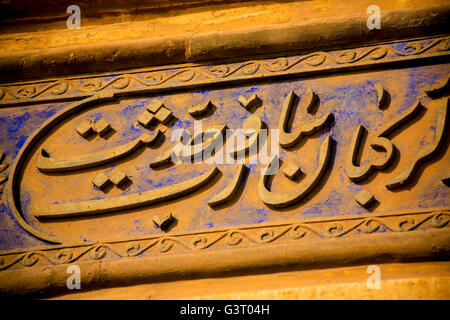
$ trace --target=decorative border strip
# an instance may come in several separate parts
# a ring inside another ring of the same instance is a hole
[[[178,87],[218,83],[235,80],[245,80],[287,75],[304,75],[318,72],[344,70],[350,68],[369,66],[410,60],[415,59],[436,57],[449,55],[450,49],[449,36],[437,38],[386,44],[346,50],[340,50],[325,52],[320,51],[299,56],[284,57],[273,59],[254,60],[238,63],[203,66],[184,67],[164,70],[134,72],[126,74],[119,74],[97,77],[69,78],[42,82],[35,84],[25,84],[0,86],[0,105],[10,105],[57,100],[66,100],[86,97],[95,93],[112,92],[129,92],[146,90],[150,91]]]
[[[309,241],[317,239],[350,237],[359,234],[369,234],[379,232],[385,232],[396,233],[448,227],[450,219],[450,209],[431,212],[423,212],[410,214],[375,216],[357,218],[307,222],[218,230],[202,233],[174,235],[170,236],[151,237],[137,240],[109,241],[98,243],[74,246],[66,246],[50,247],[46,249],[31,249],[20,252],[0,253],[0,272],[12,268],[31,267],[37,265],[63,265],[83,260],[84,261],[94,260],[98,261],[131,258],[139,256],[159,255],[174,251],[178,253],[201,251],[213,248],[222,248],[243,246],[262,245],[278,242],[283,243],[297,241]]]

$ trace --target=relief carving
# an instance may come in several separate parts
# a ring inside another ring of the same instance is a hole
[[[341,111],[350,107],[344,105],[345,100],[328,88],[336,85],[329,79],[319,79],[305,83],[301,80],[255,85],[249,90],[226,89],[201,92],[201,97],[175,92],[167,95],[141,99],[146,103],[131,105],[145,94],[135,88],[128,94],[115,94],[139,79],[122,75],[120,79],[106,85],[97,81],[90,87],[103,92],[73,103],[49,119],[29,138],[16,158],[9,184],[8,200],[15,218],[23,228],[42,240],[57,243],[65,241],[42,231],[55,220],[81,221],[88,218],[129,215],[148,210],[156,229],[166,232],[177,232],[180,225],[195,220],[187,209],[185,214],[172,210],[175,204],[181,207],[195,203],[206,214],[216,217],[233,213],[239,205],[252,203],[253,209],[275,216],[311,214],[306,207],[315,201],[314,197],[331,191],[333,182],[343,182],[335,188],[351,194],[349,206],[372,212],[375,204],[384,199],[379,190],[369,185],[374,171],[394,171],[398,163],[398,139],[424,115],[434,113],[429,103],[442,103],[431,121],[429,117],[424,121],[435,137],[412,156],[407,157],[408,165],[399,166],[382,185],[386,192],[399,192],[415,178],[420,178],[421,172],[432,159],[441,160],[448,129],[448,98],[446,94],[448,80],[441,80],[429,89],[420,88],[427,97],[418,96],[413,104],[399,105],[394,102],[400,100],[382,79],[358,80],[357,84],[365,86],[357,98],[368,119],[347,116],[344,129]],[[71,199],[32,199],[29,206],[24,206],[20,198],[20,175],[29,167],[28,175],[39,174],[42,180],[55,181],[86,175],[91,194]],[[264,62],[249,61],[235,69],[216,66],[207,70],[224,78],[240,73],[252,75],[264,68],[271,72],[289,70],[300,64],[319,66],[332,56],[327,53],[316,53],[296,60],[282,58]],[[343,52],[332,59],[337,64],[355,63],[366,59],[379,60],[390,54],[401,56],[419,55],[432,49],[441,50],[444,40],[438,39],[426,46],[412,46],[407,53],[388,46]],[[89,144],[88,151],[79,154],[56,152],[53,137]],[[264,146],[276,144],[282,148],[281,153],[271,157],[267,163],[251,163],[251,157],[260,155]],[[122,99],[128,103],[113,116],[98,117],[86,116],[90,110],[114,110],[112,104],[120,105]],[[245,137],[233,148],[227,149],[227,129],[240,129]],[[197,76],[195,71],[178,70],[172,78],[184,77],[179,81],[188,82]],[[236,161],[233,165],[214,163],[213,158],[220,151]],[[207,124],[200,132],[190,130],[192,118],[204,120]],[[180,130],[189,137],[181,143],[172,139],[175,130]],[[145,165],[144,177],[136,177],[136,163]],[[182,174],[172,179],[172,171],[181,168]],[[118,139],[129,134],[126,130],[133,131],[133,139]],[[279,140],[274,142],[271,135],[277,129]],[[153,175],[165,183],[153,183]],[[133,117],[121,113],[132,109]],[[196,158],[200,158],[202,167],[196,167]],[[362,157],[365,143],[370,149]],[[128,126],[117,125],[130,119]],[[7,167],[0,162],[0,173]],[[69,127],[71,136],[62,130]],[[439,177],[446,186],[448,179]],[[330,230],[341,230],[335,224]],[[374,118],[381,120],[373,126]],[[235,121],[233,127],[226,121]],[[342,169],[344,176],[337,178]],[[277,166],[280,170],[270,171]],[[265,142],[262,138],[265,129]]]

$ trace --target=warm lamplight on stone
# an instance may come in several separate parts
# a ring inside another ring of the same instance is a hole
[[[81,1],[77,2],[14,0],[0,2],[2,16],[0,49],[0,296],[74,299],[450,299],[450,184],[449,179],[450,77],[448,24],[450,8],[449,0],[359,1],[231,1],[227,0],[165,1]],[[182,312],[164,309],[167,320],[186,315],[218,316],[218,311],[187,302]],[[269,318],[285,319],[274,308]]]

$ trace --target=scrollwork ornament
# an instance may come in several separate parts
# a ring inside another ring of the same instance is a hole
[[[386,47],[384,46],[376,48],[372,51],[371,51],[369,55],[372,60],[379,60],[383,58],[387,55],[388,51]]]
[[[274,233],[273,229],[264,229],[260,231],[258,235],[258,240],[265,243],[270,242],[274,239]]]
[[[352,62],[356,59],[356,51],[352,50],[350,51],[345,51],[339,54],[338,57],[338,58],[340,58],[335,61],[340,64],[344,64]]]
[[[419,42],[413,42],[406,44],[403,49],[403,50],[408,51],[405,53],[410,54],[416,54],[422,50],[423,50],[424,46]]]
[[[440,42],[437,46],[436,50],[440,52],[445,51],[446,51],[450,50],[450,43],[449,39],[442,39],[444,40]]]
[[[106,248],[104,245],[99,245],[94,247],[90,255],[91,258],[95,260],[100,260],[104,258],[105,257],[107,253]]]
[[[292,227],[289,232],[289,235],[291,239],[299,239],[303,238],[306,234],[306,231],[301,231],[303,232],[298,231],[303,227],[299,224],[297,224]]]
[[[29,98],[36,93],[36,87],[33,85],[26,85],[28,86],[24,86],[18,89],[17,94],[19,96],[22,98],[26,99]]]
[[[335,237],[340,236],[343,229],[343,228],[342,224],[338,223],[333,223],[329,225],[326,230],[326,234],[331,237]]]
[[[449,214],[445,212],[439,212],[435,214],[434,214],[430,222],[431,226],[435,228],[441,228],[446,226],[449,222]],[[444,218],[446,217],[447,219]]]
[[[207,236],[203,235],[199,235],[199,236],[194,237],[191,242],[194,248],[198,249],[202,249],[208,246],[208,240]]]
[[[224,65],[219,65],[221,66],[215,66],[210,69],[210,73],[211,73],[217,77],[219,77],[223,78],[228,76],[230,69],[228,66]]]
[[[198,234],[186,239],[187,235],[145,239],[138,241],[131,240],[124,248],[121,243],[115,242],[83,246],[81,251],[75,255],[76,247],[57,248],[43,251],[32,250],[19,253],[0,256],[0,270],[6,270],[19,263],[25,267],[31,267],[42,261],[54,265],[61,265],[71,263],[88,254],[89,259],[98,261],[107,258],[108,250],[120,258],[135,257],[156,246],[160,253],[166,254],[176,245],[183,247],[187,251],[205,250],[225,239],[226,246],[235,247],[242,243],[245,236],[252,244],[261,245],[272,243],[286,235],[288,239],[297,240],[305,237],[308,231],[321,238],[341,238],[360,227],[364,233],[372,233],[382,231],[391,232],[406,232],[418,229],[437,228],[449,227],[449,212],[444,210],[430,213],[425,212],[413,219],[412,215],[397,217],[399,216],[366,218],[356,219],[344,229],[344,225],[339,221],[330,222],[322,227],[317,226],[313,228],[310,222],[287,225],[276,225],[257,229],[253,228],[222,231],[216,233]],[[391,226],[387,223],[392,219],[396,222]]]
[[[51,93],[55,95],[61,95],[67,92],[69,87],[69,82],[66,80],[62,80],[52,85],[52,88]]]
[[[255,62],[249,62],[249,63],[242,65],[241,69],[241,73],[245,75],[252,75],[256,73],[259,69],[259,63]]]
[[[125,248],[126,256],[130,257],[133,256],[137,255],[141,247],[141,245],[140,244],[136,242],[131,242],[133,243],[129,243]]]
[[[95,92],[100,90],[102,86],[102,81],[99,79],[88,79],[81,83],[80,90],[80,91],[89,92]]]
[[[0,100],[6,104],[44,97],[48,99],[52,97],[74,97],[78,94],[99,92],[105,90],[124,90],[129,87],[133,80],[139,85],[132,89],[144,89],[151,86],[158,86],[168,83],[182,85],[188,82],[198,80],[197,74],[202,76],[209,81],[221,81],[233,75],[237,77],[254,75],[258,72],[280,73],[292,70],[297,66],[295,72],[302,72],[302,67],[307,72],[311,72],[310,67],[315,68],[320,66],[328,60],[330,69],[357,62],[365,62],[378,61],[386,58],[390,61],[395,61],[407,57],[420,55],[428,52],[432,56],[449,50],[449,40],[447,36],[430,40],[425,40],[406,42],[402,49],[400,45],[388,44],[349,50],[324,52],[313,52],[302,56],[292,57],[284,57],[273,59],[248,61],[238,64],[211,66],[199,66],[178,68],[173,70],[140,72],[126,74],[106,76],[95,78],[67,79],[50,81],[43,85],[39,84],[33,85],[16,85],[0,87]],[[434,51],[430,52],[433,47]]]
[[[382,224],[378,221],[374,219],[367,219],[362,225],[362,231],[366,233],[372,233],[376,232],[380,229],[381,225]]]
[[[399,231],[401,231],[402,232],[411,230],[412,227],[413,229],[414,223],[414,219],[410,217],[403,217],[398,223]]]
[[[185,70],[181,72],[180,72],[178,76],[178,80],[182,81],[183,82],[187,82],[193,79],[194,78],[196,73],[192,70]]]
[[[59,264],[64,264],[71,261],[70,260],[73,258],[73,253],[67,249],[62,249],[64,250],[59,251],[56,257],[58,265]]]
[[[159,73],[152,73],[148,75],[143,78],[147,81],[151,81],[150,85],[151,84],[156,85],[162,82],[163,78],[163,76]]]
[[[327,54],[323,52],[317,52],[319,53],[314,53],[307,56],[306,55],[305,62],[306,64],[310,66],[316,67],[321,65],[325,62],[327,58]]]
[[[25,255],[22,261],[23,265],[29,267],[34,265],[40,260],[38,256],[37,256],[35,252],[30,252],[26,254]]]
[[[163,253],[167,252],[172,249],[173,245],[173,241],[171,239],[167,238],[163,238],[159,241],[158,246],[158,248],[161,253]]]
[[[288,65],[289,67],[289,61],[287,58],[283,57],[270,61],[270,62],[266,64],[266,68],[271,71],[280,71],[284,70]]]
[[[126,75],[123,75],[115,79],[115,81],[112,85],[114,89],[123,89],[129,86],[130,82],[130,76]]]
[[[230,231],[227,236],[227,244],[231,246],[235,246],[241,243],[243,239],[243,237],[240,233],[240,231],[238,234],[238,231]]]

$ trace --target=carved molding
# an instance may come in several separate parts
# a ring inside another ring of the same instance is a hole
[[[126,259],[141,256],[155,256],[172,252],[178,253],[252,246],[261,246],[278,243],[295,243],[299,241],[312,241],[320,239],[355,237],[360,237],[365,234],[380,233],[402,233],[419,230],[449,228],[450,211],[446,210],[428,211],[406,214],[375,215],[353,218],[310,220],[298,223],[291,223],[213,230],[202,233],[183,234],[116,241],[106,241],[92,244],[69,246],[57,246],[0,253],[0,271],[16,268],[49,265],[61,265],[73,263],[79,261],[93,260],[98,261],[116,259]]]
[[[344,50],[340,50],[324,52],[320,51],[298,56],[283,57],[274,59],[253,60],[239,63],[173,68],[162,70],[105,75],[100,77],[70,78],[40,82],[36,84],[21,84],[0,86],[0,105],[6,106],[40,101],[63,100],[87,97],[96,93],[130,93],[136,91],[148,91],[205,84],[244,80],[292,75],[310,75],[316,73],[332,72],[355,68],[372,68],[388,63],[395,63],[415,59],[430,58],[444,56],[448,56],[450,50],[449,37],[439,37],[430,39],[387,44]]]

